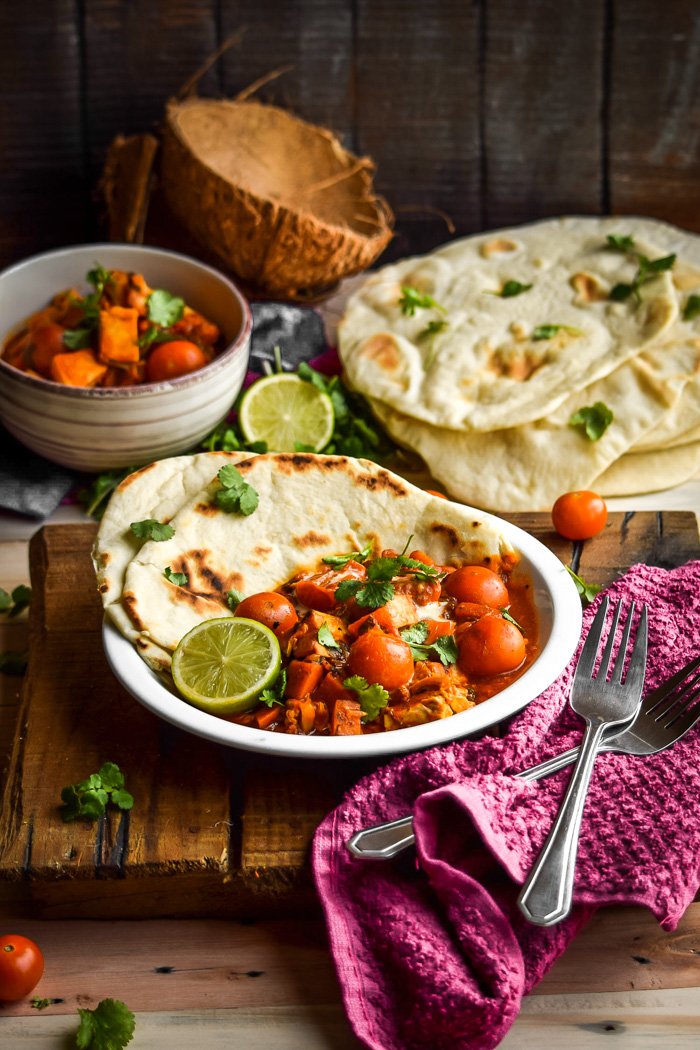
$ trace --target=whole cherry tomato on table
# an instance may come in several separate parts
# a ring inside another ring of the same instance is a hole
[[[583,540],[591,538],[603,530],[607,520],[607,509],[604,499],[595,493],[587,490],[567,492],[558,498],[552,507],[552,521],[557,533],[570,540]]]
[[[293,627],[298,621],[298,617],[293,605],[284,595],[274,592],[261,592],[243,599],[235,610],[235,615],[254,620],[265,625],[279,637],[283,635]]]
[[[362,676],[370,684],[378,684],[390,691],[407,684],[414,673],[414,663],[410,648],[406,642],[401,639],[374,628],[361,635],[351,647],[348,659],[348,664],[352,674]]]
[[[518,628],[499,614],[493,613],[484,616],[464,631],[460,639],[458,648],[459,652],[458,665],[466,674],[481,677],[487,677],[515,670],[523,663],[526,655],[526,649],[524,637]]]
[[[482,566],[473,565],[460,567],[454,572],[447,576],[443,583],[443,590],[459,602],[479,603],[494,608],[500,608],[508,606],[510,601],[506,586],[498,574]]]
[[[209,360],[206,353],[195,343],[185,340],[176,340],[162,343],[155,347],[149,354],[146,365],[146,377],[149,382],[159,382],[175,378],[197,370],[205,366]]]
[[[32,991],[42,977],[44,966],[43,954],[36,943],[26,937],[15,934],[0,935],[0,1001],[16,1001],[25,997]]]

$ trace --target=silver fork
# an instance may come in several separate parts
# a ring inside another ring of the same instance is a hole
[[[581,652],[573,679],[570,707],[586,721],[586,728],[578,759],[554,823],[518,897],[519,909],[529,921],[542,926],[550,926],[562,920],[570,912],[580,828],[592,772],[605,729],[622,725],[636,714],[641,699],[646,665],[647,641],[647,606],[643,606],[633,646],[629,646],[635,603],[631,603],[623,629],[618,651],[608,679],[621,605],[616,606],[597,672],[596,661],[608,610],[607,596],[599,608]]]

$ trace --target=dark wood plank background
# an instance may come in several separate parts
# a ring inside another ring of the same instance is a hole
[[[306,119],[332,127],[350,149],[373,156],[378,166],[377,186],[397,213],[397,235],[383,260],[436,246],[452,235],[440,213],[450,216],[456,235],[560,213],[640,213],[658,216],[700,232],[700,4],[695,0],[532,0],[430,0],[103,0],[43,0],[37,5],[0,4],[4,105],[0,111],[0,265],[50,247],[98,239],[102,233],[102,208],[96,187],[107,146],[115,134],[157,130],[165,102],[233,31],[244,30],[242,43],[232,48],[200,83],[201,95],[233,95],[273,69],[291,64],[293,68],[261,90],[259,98],[289,107]]]

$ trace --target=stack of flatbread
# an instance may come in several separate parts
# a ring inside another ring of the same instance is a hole
[[[368,398],[376,415],[396,441],[418,452],[435,478],[457,499],[495,511],[547,510],[563,491],[592,488],[604,496],[627,495],[670,487],[693,477],[700,468],[700,238],[670,225],[638,217],[602,218],[568,217],[457,240],[426,257],[407,259],[374,272],[350,299],[338,330],[339,351],[349,383]],[[612,421],[590,434],[583,422],[594,408]]]

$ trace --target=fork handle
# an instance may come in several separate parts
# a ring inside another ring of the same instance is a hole
[[[518,898],[519,909],[530,922],[543,926],[551,926],[562,920],[570,912],[580,826],[592,770],[602,738],[605,723],[588,721],[578,760],[554,824]]]

